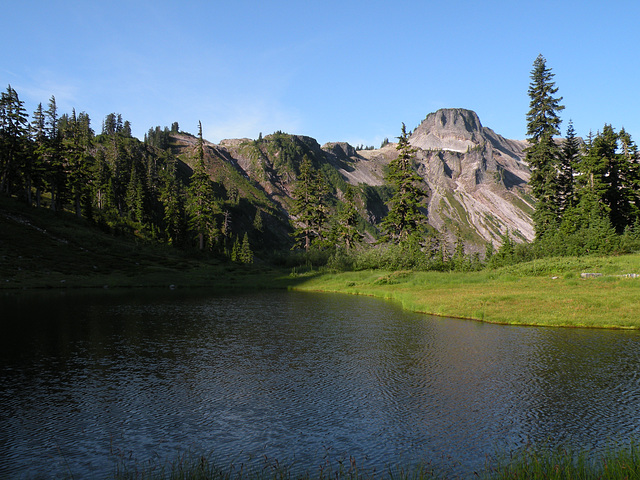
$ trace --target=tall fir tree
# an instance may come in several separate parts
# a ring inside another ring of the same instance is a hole
[[[631,228],[638,223],[640,216],[640,157],[637,145],[626,130],[623,127],[618,134],[620,145],[620,150],[619,154],[621,166],[621,170],[620,177],[623,188],[622,195],[624,199],[625,210],[622,215],[622,221],[620,227],[624,229]]]
[[[62,210],[66,194],[66,171],[63,154],[62,142],[62,138],[59,127],[59,119],[55,97],[51,96],[49,103],[48,108],[45,112],[45,128],[47,136],[47,145],[45,161],[45,166],[47,174],[46,178],[51,196],[51,202],[50,206],[52,210],[57,211]]]
[[[177,160],[171,155],[166,153],[166,167],[162,170],[161,175],[162,185],[159,193],[163,208],[163,221],[165,233],[171,245],[178,246],[182,244],[182,240],[185,232],[185,209],[182,185],[177,176]]]
[[[348,251],[362,240],[363,236],[358,229],[359,219],[359,215],[355,205],[355,194],[354,189],[351,185],[347,185],[343,199],[343,205],[338,213],[336,223],[334,227],[334,234],[339,245],[343,245],[347,251]]]
[[[205,247],[205,239],[212,238],[212,231],[215,227],[215,222],[216,206],[212,182],[206,170],[204,159],[204,142],[202,134],[202,126],[200,121],[198,127],[198,137],[196,145],[196,155],[195,164],[187,192],[187,209],[189,216],[189,226],[196,236],[198,243],[198,248],[203,251]]]
[[[31,183],[35,191],[35,201],[38,208],[41,206],[42,192],[44,185],[44,179],[46,174],[44,160],[46,156],[46,150],[47,146],[46,142],[45,119],[42,103],[39,103],[37,108],[34,112],[30,128],[30,136],[33,149],[32,154],[31,168],[29,172]]]
[[[388,203],[389,211],[381,223],[380,227],[385,234],[384,239],[392,241],[404,241],[414,234],[419,232],[427,223],[426,215],[421,211],[420,206],[421,200],[427,196],[421,185],[423,180],[417,173],[414,166],[416,150],[410,146],[405,125],[403,122],[397,148],[399,156],[390,162],[385,179],[386,183],[394,190],[393,196]]]
[[[28,146],[29,146],[27,113],[24,107],[24,102],[20,100],[16,91],[9,85],[6,92],[2,93],[0,97],[0,193],[11,195],[22,186],[21,174],[29,158]]]
[[[325,233],[328,209],[326,204],[327,186],[322,174],[314,168],[312,162],[305,154],[299,168],[299,172],[293,193],[293,203],[291,211],[296,220],[297,226],[292,234],[296,242],[295,246],[301,246],[308,252],[313,242],[322,242]]]
[[[239,250],[237,260],[243,263],[248,264],[252,264],[254,260],[254,255],[250,244],[249,237],[247,232],[245,232],[242,243]]]
[[[576,135],[574,130],[572,121],[570,119],[567,129],[566,136],[562,144],[559,164],[558,179],[558,207],[560,218],[569,209],[575,205],[575,193],[574,170],[576,164],[577,164],[580,153],[580,141]]]
[[[67,172],[68,189],[72,197],[75,208],[76,216],[80,217],[82,214],[82,208],[84,205],[87,216],[90,216],[90,183],[93,158],[90,153],[91,145],[91,137],[86,130],[87,124],[79,122],[74,108],[70,117],[65,115],[66,120],[64,129],[60,127],[63,144],[63,152],[66,160]]]
[[[527,122],[527,131],[529,146],[526,150],[526,159],[531,169],[531,176],[529,184],[536,199],[536,209],[532,216],[537,239],[549,234],[553,234],[556,230],[560,219],[558,199],[559,190],[558,183],[559,160],[561,155],[559,146],[554,140],[554,136],[560,135],[561,120],[558,113],[565,108],[560,103],[563,97],[555,97],[558,90],[553,80],[554,76],[551,69],[547,67],[545,58],[540,54],[534,62],[528,92],[530,99],[530,109],[526,116]]]

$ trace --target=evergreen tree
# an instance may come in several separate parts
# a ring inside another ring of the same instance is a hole
[[[124,123],[122,127],[121,134],[125,137],[129,138],[132,136],[131,125],[129,121],[127,120],[128,121],[124,121]]]
[[[638,186],[640,178],[636,148],[628,134],[623,129],[618,135],[611,125],[605,125],[602,131],[598,133],[595,137],[591,137],[585,147],[585,153],[581,158],[577,168],[578,176],[577,181],[583,209],[582,214],[598,212],[603,216],[607,216],[611,225],[619,234],[623,233],[626,227],[633,224],[638,215],[638,203],[640,199],[638,192]],[[620,142],[622,147],[620,152]]]
[[[171,244],[177,246],[181,244],[181,240],[184,232],[184,224],[183,220],[185,213],[184,203],[179,181],[173,176],[167,175],[164,181],[164,184],[160,194],[160,199],[163,205],[163,219],[165,227],[165,232],[168,237]]]
[[[140,224],[144,222],[144,188],[136,168],[134,168],[131,173],[130,180],[127,188],[125,200],[129,219]]]
[[[256,213],[254,218],[253,227],[256,232],[258,232],[262,233],[264,228],[262,214],[262,212],[260,208],[256,209]]]
[[[90,153],[91,143],[91,136],[86,130],[88,123],[80,123],[76,115],[75,109],[73,109],[71,116],[64,116],[65,121],[60,123],[60,132],[63,144],[63,153],[67,170],[68,189],[73,197],[76,215],[80,217],[82,213],[82,206],[84,205],[89,217],[91,200],[89,200],[90,192],[91,169],[93,159]]]
[[[491,268],[497,268],[514,263],[515,246],[508,229],[505,233],[501,235],[501,245],[497,251],[491,255],[488,264]]]
[[[29,171],[30,181],[31,185],[35,188],[35,201],[38,208],[41,206],[42,191],[44,186],[45,170],[44,160],[46,156],[47,140],[45,129],[45,118],[42,103],[39,103],[37,108],[34,113],[30,129],[30,133],[33,151],[31,167]]]
[[[565,108],[559,103],[563,97],[554,97],[558,90],[553,79],[554,75],[546,65],[546,59],[540,54],[534,62],[531,74],[531,81],[528,91],[530,99],[530,109],[527,115],[527,131],[529,146],[526,150],[526,159],[531,169],[531,176],[529,184],[537,201],[536,209],[532,216],[537,239],[548,233],[554,233],[559,222],[558,187],[558,176],[560,152],[559,146],[554,142],[554,136],[561,134],[559,129],[561,121],[558,113]]]
[[[24,103],[20,100],[16,91],[9,85],[6,92],[2,93],[0,97],[0,193],[11,195],[14,189],[18,189],[21,185],[20,175],[29,159],[28,147],[29,143],[28,134],[28,123],[27,114],[24,108]]]
[[[394,192],[392,197],[388,203],[389,212],[380,225],[385,234],[385,240],[402,241],[407,240],[411,235],[418,233],[421,228],[426,225],[426,216],[420,209],[420,203],[427,193],[421,188],[422,178],[414,171],[415,151],[409,144],[405,126],[403,122],[397,149],[399,153],[398,157],[390,162],[385,179],[386,183],[393,188]]]
[[[344,194],[342,209],[338,212],[337,221],[335,227],[335,235],[337,239],[337,243],[344,246],[348,251],[363,239],[363,235],[358,231],[359,215],[355,205],[355,195],[353,187],[348,184]]]
[[[558,177],[558,193],[559,213],[561,217],[567,209],[571,208],[575,204],[574,167],[577,163],[580,152],[580,142],[575,133],[571,119],[568,125],[566,136],[561,148]]]
[[[455,237],[455,241],[453,254],[451,258],[452,268],[457,271],[463,271],[469,269],[469,263],[465,254],[464,240],[461,233],[459,228],[457,228]]]
[[[618,232],[623,231],[628,227],[633,227],[638,221],[640,214],[640,157],[637,146],[623,127],[618,134],[620,144],[620,151],[619,155],[621,167],[620,178],[622,189],[621,193],[623,209],[621,212]]]
[[[92,169],[92,194],[96,207],[100,210],[105,210],[106,206],[105,200],[106,198],[106,194],[111,177],[111,171],[110,166],[107,161],[104,149],[97,149],[95,157],[95,162]]]
[[[215,227],[215,207],[214,192],[211,180],[206,171],[204,160],[204,145],[201,122],[199,122],[198,133],[198,137],[196,147],[196,160],[187,194],[187,209],[189,216],[189,225],[191,229],[196,235],[198,242],[199,249],[203,250],[205,246],[205,239],[212,237],[212,231]]]
[[[308,252],[313,242],[322,241],[324,233],[326,229],[327,211],[326,199],[327,193],[326,183],[321,173],[316,170],[308,156],[305,154],[299,168],[299,172],[293,193],[293,203],[291,211],[296,220],[297,226],[293,234],[297,242],[295,246],[301,246]]]
[[[114,135],[117,131],[117,117],[115,113],[109,113],[105,118],[103,122],[102,135]]]
[[[239,261],[246,264],[252,264],[254,257],[251,248],[249,240],[248,233],[245,233],[242,243],[239,249],[238,258]]]
[[[45,112],[45,128],[47,136],[47,144],[45,161],[46,177],[49,190],[51,194],[51,203],[50,208],[55,211],[62,210],[66,193],[65,189],[66,185],[66,170],[64,162],[62,144],[62,139],[59,128],[59,120],[56,101],[53,95],[49,102],[48,108]]]

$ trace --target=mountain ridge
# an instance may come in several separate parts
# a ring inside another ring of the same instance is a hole
[[[452,108],[429,113],[409,137],[409,143],[415,150],[416,167],[428,195],[423,204],[430,226],[438,232],[450,247],[461,237],[469,251],[481,251],[486,243],[500,244],[506,234],[518,242],[534,240],[534,232],[531,217],[534,208],[528,185],[530,171],[525,161],[526,141],[506,139],[483,125],[475,112],[466,109]],[[223,160],[241,174],[247,183],[263,192],[281,214],[289,215],[298,166],[305,155],[330,178],[334,201],[339,202],[347,184],[360,188],[361,193],[358,203],[360,214],[375,227],[385,213],[384,196],[378,193],[366,199],[364,189],[383,189],[385,167],[398,155],[395,142],[377,149],[357,150],[347,142],[329,142],[321,146],[313,137],[276,132],[258,140],[244,139],[223,139],[218,145],[206,142],[212,177],[216,176],[213,163]]]

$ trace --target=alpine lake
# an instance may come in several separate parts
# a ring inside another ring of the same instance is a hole
[[[363,471],[382,472],[428,464],[449,476],[467,478],[482,470],[490,457],[534,445],[564,446],[598,453],[613,442],[627,442],[640,433],[640,332],[626,331],[504,326],[409,313],[390,303],[365,297],[280,291],[221,295],[202,290],[160,290],[13,292],[0,295],[0,478],[110,478],[117,463],[133,468],[173,461],[186,453],[210,457],[220,464],[260,468],[264,463],[277,462],[294,474],[310,473],[346,462],[357,462]]]

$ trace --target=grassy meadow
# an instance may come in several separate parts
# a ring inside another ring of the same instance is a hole
[[[640,255],[626,255],[614,257],[573,257],[544,259],[494,270],[485,270],[477,272],[463,272],[367,271],[315,274],[293,287],[298,290],[332,292],[371,296],[399,302],[404,309],[428,314],[477,320],[495,323],[525,325],[577,327],[621,328],[632,329],[640,328],[640,278],[628,278],[629,274],[640,273]],[[581,273],[602,273],[598,278],[582,278]]]

